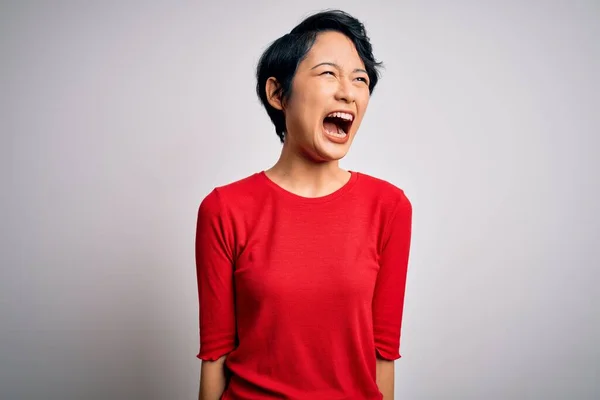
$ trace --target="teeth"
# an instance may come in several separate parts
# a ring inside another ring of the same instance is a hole
[[[353,117],[352,114],[347,113],[343,112],[334,112],[329,114],[328,113],[327,117],[334,117],[342,119],[349,121],[353,121]]]

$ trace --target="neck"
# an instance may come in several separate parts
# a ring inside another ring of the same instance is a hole
[[[284,188],[299,195],[307,197],[317,197],[326,195],[338,189],[348,181],[350,173],[340,168],[338,160],[326,161],[321,162],[312,160],[308,156],[293,148],[288,143],[284,143],[281,154],[275,165],[265,171],[269,178]]]

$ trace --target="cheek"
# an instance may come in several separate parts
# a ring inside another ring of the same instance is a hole
[[[370,97],[367,95],[361,94],[355,98],[355,101],[357,106],[358,112],[363,113],[364,113],[369,103],[369,101]]]
[[[316,115],[316,111],[313,103],[310,99],[297,97],[294,105],[289,110],[287,121],[288,125],[294,126],[300,128],[300,132],[310,131],[315,125]]]
[[[360,99],[357,99],[357,103],[360,115],[364,115],[367,109],[369,103],[370,97],[368,94],[360,97]]]
[[[357,118],[354,125],[353,130],[356,131],[358,130],[362,122],[367,108],[368,102],[368,100],[360,102],[357,108]]]
[[[309,123],[314,123],[315,116],[319,116],[324,112],[325,101],[327,94],[326,88],[321,85],[306,85],[301,88],[297,88],[293,95],[293,100],[290,104],[291,108],[293,108],[294,119],[300,122]]]

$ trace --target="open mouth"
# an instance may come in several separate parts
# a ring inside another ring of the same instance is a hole
[[[343,138],[347,135],[351,128],[354,117],[352,114],[344,112],[334,112],[329,114],[324,118],[323,125],[325,132],[330,135]]]

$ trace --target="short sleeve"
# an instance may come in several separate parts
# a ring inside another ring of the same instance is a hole
[[[401,357],[399,350],[408,263],[411,238],[412,218],[412,205],[403,192],[401,197],[384,229],[380,255],[379,269],[374,292],[372,308],[373,314],[373,324],[376,354],[380,358],[388,360],[395,360]]]
[[[235,349],[236,328],[235,321],[235,304],[234,300],[232,243],[233,233],[231,225],[221,201],[219,192],[215,189],[205,197],[199,207],[196,232],[195,251],[199,305],[200,350],[196,358],[213,361]]]

